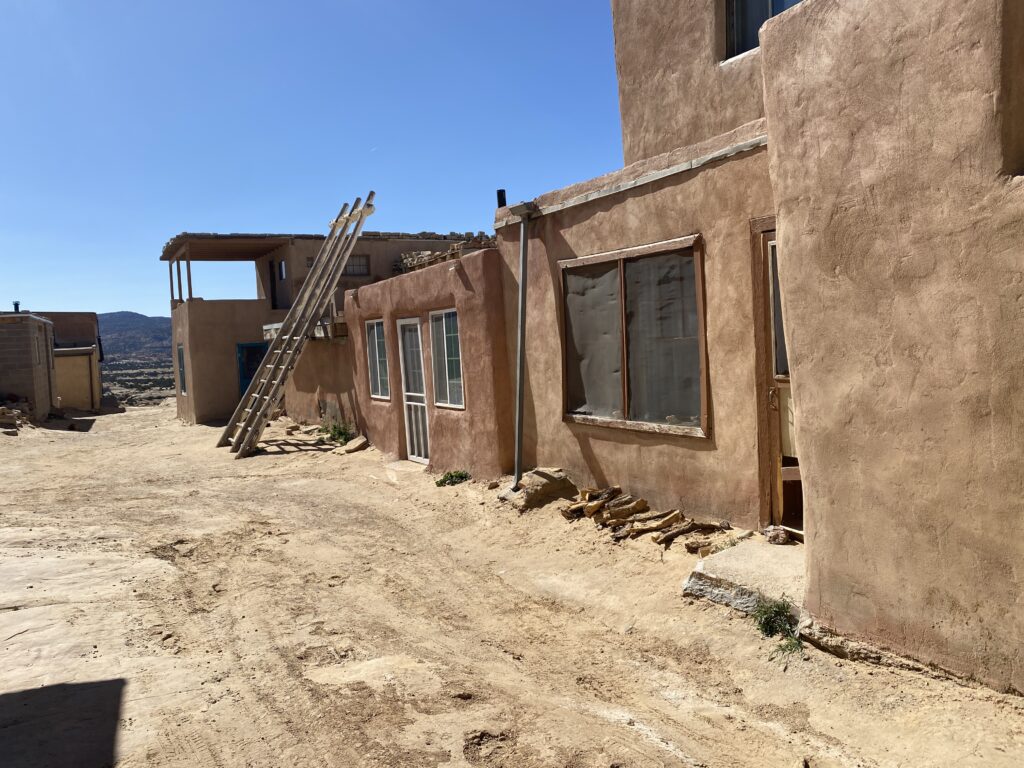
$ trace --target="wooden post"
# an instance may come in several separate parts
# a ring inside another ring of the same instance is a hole
[[[170,294],[170,298],[173,306],[174,298],[174,290],[173,267],[173,263],[169,258],[168,262],[169,282]]]
[[[177,275],[178,298],[179,302],[183,300],[182,282],[181,266],[180,268],[181,261],[176,258],[175,260]]]
[[[186,245],[186,268],[187,280],[188,298],[190,301],[193,297],[191,270],[190,250],[188,245]]]

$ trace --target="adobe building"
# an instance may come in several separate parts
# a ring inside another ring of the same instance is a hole
[[[96,412],[100,411],[102,396],[101,363],[104,361],[97,314],[92,312],[37,312],[36,314],[49,320],[53,323],[54,346],[53,350],[57,401],[62,409]]]
[[[11,313],[0,313],[0,402],[26,400],[31,421],[39,422],[44,421],[55,405],[56,391],[53,353],[53,323],[44,317],[20,311]]]
[[[267,347],[267,334],[284,319],[325,238],[321,235],[295,234],[232,234],[180,233],[165,245],[160,260],[167,262],[172,306],[172,340],[178,417],[187,423],[210,423],[228,419],[257,370]],[[352,391],[343,372],[351,369],[344,347],[347,334],[341,313],[336,310],[322,331],[324,341],[308,343],[298,364],[285,400],[300,420],[313,414],[323,402],[335,401],[338,420],[354,420],[354,412],[343,410],[344,397]],[[464,236],[452,235],[363,232],[350,259],[339,290],[366,285],[395,273],[402,252],[444,246]],[[253,262],[255,270],[256,299],[205,300],[193,292],[191,263],[210,262]],[[326,373],[312,384],[308,371]]]
[[[423,463],[438,471],[462,469],[481,479],[498,477],[512,466],[512,379],[508,365],[505,319],[502,312],[502,261],[496,249],[482,249],[447,260],[448,253],[439,254],[420,269],[346,294],[344,309],[350,332],[358,426],[384,454]],[[417,253],[411,260],[430,261]]]
[[[525,466],[562,466],[579,484],[619,484],[659,506],[747,527],[781,523],[806,534],[807,609],[824,625],[1002,688],[1024,692],[1022,576],[1024,557],[1024,447],[1015,430],[1024,412],[1024,69],[1024,6],[1011,0],[728,2],[724,0],[612,0],[626,167],[496,213],[502,268],[508,367],[514,370],[519,292],[525,288]],[[524,283],[520,263],[522,230],[528,245]]]

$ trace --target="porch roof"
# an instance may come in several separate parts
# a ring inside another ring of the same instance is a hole
[[[325,236],[316,234],[266,234],[234,233],[228,234],[183,232],[171,238],[165,245],[160,258],[161,261],[172,261],[183,256],[183,250],[187,247],[188,259],[192,261],[254,261],[294,239],[323,240]]]

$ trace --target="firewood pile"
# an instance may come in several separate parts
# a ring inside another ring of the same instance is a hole
[[[610,530],[612,539],[616,542],[653,534],[652,540],[658,545],[668,547],[678,538],[685,537],[685,546],[688,552],[695,553],[715,548],[723,534],[731,530],[731,525],[726,521],[715,523],[703,522],[687,518],[680,510],[650,511],[647,500],[622,493],[620,486],[613,486],[605,489],[581,489],[578,497],[573,503],[562,510],[563,517],[570,521],[589,518],[597,525]]]

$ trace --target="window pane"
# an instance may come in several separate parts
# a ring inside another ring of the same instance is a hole
[[[449,393],[449,405],[464,405],[463,394],[458,322],[456,311],[444,314],[445,338],[445,345],[447,360],[447,374]]]
[[[384,332],[384,326],[383,321],[376,323],[376,340],[379,396],[386,398],[390,396],[388,365],[386,350],[386,344]]]
[[[449,402],[444,324],[444,315],[433,315],[430,320],[432,347],[432,360],[435,402],[445,404]]]
[[[179,374],[180,390],[182,394],[186,394],[187,390],[185,371],[185,367],[183,345],[179,344],[177,347],[177,353]]]
[[[569,413],[624,419],[622,403],[622,343],[618,262],[592,265],[565,271],[566,366],[568,407]]]
[[[372,323],[366,325],[367,341],[367,347],[370,389],[371,395],[376,396],[380,396],[379,385],[379,372],[377,360],[376,323]]]
[[[728,56],[732,57],[753,49],[759,47],[758,33],[760,28],[772,13],[772,7],[771,0],[727,0],[727,5],[729,12],[729,45]]]
[[[401,338],[401,353],[403,357],[405,394],[425,395],[419,327],[413,324],[404,324],[400,326]]]
[[[800,2],[800,0],[772,0],[772,14],[775,15],[779,14],[788,9],[794,6]]]
[[[696,280],[693,251],[679,252],[625,262],[626,311],[630,399],[629,420],[678,425],[699,426],[701,411],[701,365],[698,336],[699,330]]]
[[[788,361],[788,354],[785,341],[779,281],[777,270],[777,245],[773,241],[769,246],[770,251],[773,298],[772,302],[773,330],[774,368],[775,375],[788,377],[790,373]]]

